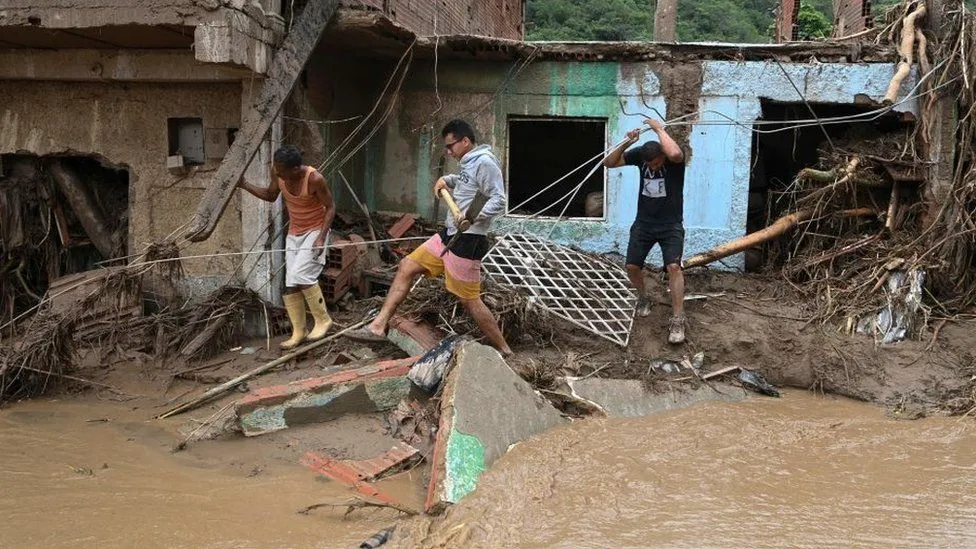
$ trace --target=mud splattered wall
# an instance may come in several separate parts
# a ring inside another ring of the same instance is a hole
[[[109,162],[127,167],[130,180],[130,225],[128,248],[131,252],[170,234],[189,219],[222,156],[219,137],[227,138],[227,129],[240,126],[241,87],[238,83],[177,84],[153,83],[107,83],[0,80],[0,97],[5,98],[0,108],[0,153],[20,152],[42,155],[70,152],[99,155]],[[206,132],[217,144],[208,139],[205,162],[185,177],[171,174],[165,165],[169,151],[168,118],[201,118]],[[238,200],[236,196],[210,240],[187,247],[183,255],[193,255],[241,250],[241,222]],[[185,261],[185,270],[190,276],[224,278],[233,273],[239,260],[234,256]]]
[[[679,66],[650,63],[612,63],[540,62],[530,65],[498,95],[494,95],[510,73],[511,63],[440,63],[436,92],[432,66],[416,68],[407,85],[399,115],[387,124],[385,137],[371,144],[383,166],[368,182],[378,189],[371,205],[380,209],[411,210],[429,217],[436,213],[429,189],[444,158],[438,140],[440,126],[455,115],[472,121],[482,141],[491,144],[506,170],[508,120],[514,116],[605,118],[607,147],[622,140],[628,130],[640,126],[642,113],[651,113],[652,107],[670,119],[699,110],[700,123],[674,130],[690,151],[685,187],[686,255],[694,254],[745,233],[753,136],[748,125],[760,115],[760,98],[799,103],[803,101],[775,62],[702,61]],[[635,169],[608,170],[606,182],[606,212],[603,219],[559,222],[552,234],[559,241],[597,252],[625,252],[629,228],[635,217],[638,175]],[[810,102],[852,104],[857,93],[876,99],[882,98],[895,67],[889,64],[784,64],[784,68]],[[553,228],[553,220],[539,219],[525,224],[508,218],[497,226],[503,230],[517,226],[545,235]],[[726,267],[741,268],[742,257],[725,260]],[[915,110],[914,100],[897,106],[898,110]],[[561,187],[568,190],[580,181],[571,177]],[[729,119],[740,121],[747,126],[727,125]],[[650,261],[660,263],[657,251]],[[443,169],[455,169],[449,160]],[[524,184],[509,178],[509,185]]]

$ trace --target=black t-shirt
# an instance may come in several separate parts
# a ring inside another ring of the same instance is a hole
[[[624,164],[639,167],[641,178],[636,221],[645,225],[656,226],[683,225],[683,189],[685,166],[684,162],[676,163],[666,160],[661,169],[654,171],[650,170],[644,162],[639,146],[624,152]]]

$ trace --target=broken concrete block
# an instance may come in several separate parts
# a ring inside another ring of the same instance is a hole
[[[303,464],[322,475],[339,482],[346,484],[368,498],[388,505],[393,508],[416,514],[414,510],[400,504],[392,497],[376,488],[373,484],[364,481],[359,478],[357,472],[347,464],[329,456],[320,456],[312,452],[307,452],[301,460]]]
[[[372,481],[395,469],[403,467],[420,458],[419,450],[403,442],[399,442],[380,457],[365,460],[347,461],[343,462],[357,474],[359,480]]]
[[[513,372],[495,349],[470,341],[459,348],[454,366],[447,375],[442,394],[440,423],[432,459],[431,478],[425,507],[430,512],[440,512],[448,503],[455,503],[474,489],[482,473],[514,444],[562,423],[566,420],[523,379]]]
[[[387,338],[410,356],[420,356],[437,346],[446,335],[443,331],[424,321],[418,322],[394,315],[390,323]]]
[[[411,385],[406,376],[411,366],[417,361],[416,358],[382,362],[353,370],[343,371],[330,375],[302,380],[282,385],[253,390],[236,404],[237,418],[245,435],[254,436],[277,431],[296,425],[328,421],[346,413],[368,413],[392,409],[409,394]]]
[[[658,412],[688,407],[698,402],[709,400],[730,401],[738,401],[747,398],[747,392],[733,385],[713,383],[712,387],[703,385],[697,388],[676,387],[674,391],[656,393],[646,391],[640,380],[606,379],[592,377],[587,379],[575,378],[566,378],[562,380],[571,392],[572,396],[590,402],[611,417],[639,417]]]

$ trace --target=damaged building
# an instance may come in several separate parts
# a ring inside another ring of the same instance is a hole
[[[181,234],[265,84],[276,48],[306,3],[275,0],[178,0],[150,3],[132,0],[82,1],[68,7],[56,2],[13,2],[0,5],[0,155],[0,198],[2,246],[0,316],[5,322],[38,302],[50,283],[61,276],[128,261],[149,245]],[[231,207],[207,240],[184,247],[185,293],[201,296],[239,275],[271,302],[277,300],[283,256],[273,254],[234,256],[244,250],[283,248],[281,208],[244,195],[233,197]],[[322,46],[302,83],[319,77],[323,83],[307,96],[317,104],[317,110],[297,99],[291,102],[285,117],[279,117],[248,168],[247,179],[262,182],[270,179],[270,150],[284,140],[293,140],[311,127],[312,147],[329,127],[294,120],[330,112],[332,98],[338,96],[335,111],[356,109],[359,95],[369,98],[379,90],[373,85],[388,63],[371,61],[373,68],[360,66],[336,80],[334,48]],[[341,11],[334,24],[342,26],[342,13],[378,12],[419,33],[481,34],[516,40],[522,36],[523,8],[521,0],[467,1],[440,11],[415,1],[327,2]],[[310,162],[323,158],[324,148],[306,151]],[[363,167],[365,155],[359,154],[353,162]]]
[[[599,156],[649,115],[672,121],[672,131],[690,154],[685,187],[686,256],[693,256],[769,223],[770,188],[787,185],[801,168],[814,165],[823,140],[843,138],[848,129],[886,131],[911,124],[917,113],[914,70],[891,105],[880,108],[899,58],[892,46],[792,43],[770,45],[522,42],[524,5],[518,0],[470,1],[426,12],[415,2],[342,2],[245,175],[252,182],[269,180],[269,152],[280,143],[298,143],[310,165],[324,167],[341,209],[356,211],[359,199],[371,211],[402,212],[437,221],[445,211],[429,192],[432,179],[454,168],[436,143],[441,125],[452,117],[468,118],[502,163],[509,191],[509,213],[496,229],[533,233],[595,253],[623,253],[636,208],[637,174],[594,166]],[[19,260],[5,263],[4,272],[15,277],[24,304],[7,304],[6,316],[44,292],[47,280],[135,254],[146,245],[184,232],[263,86],[278,44],[304,5],[277,2],[170,2],[160,6],[120,1],[87,3],[84,10],[10,3],[0,13],[3,32],[0,75],[5,100],[0,126],[4,181],[6,214],[37,221],[4,232],[7,257],[46,240],[48,259],[34,259],[32,270]],[[233,254],[283,248],[281,207],[235,192],[209,237],[181,248],[187,292],[200,295],[237,276],[271,302],[279,300],[283,254]],[[716,265],[720,268],[742,270],[747,259],[740,253]],[[802,122],[814,116],[847,121],[825,127]],[[595,169],[581,171],[551,186],[589,157]],[[773,122],[798,119],[800,127],[778,132]],[[37,188],[34,200],[21,196],[32,180]]]

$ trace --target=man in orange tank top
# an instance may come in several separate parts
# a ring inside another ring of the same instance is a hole
[[[275,152],[273,160],[274,181],[267,187],[257,187],[248,183],[242,178],[238,186],[260,199],[273,203],[281,194],[289,215],[289,229],[286,241],[286,286],[283,298],[293,330],[291,338],[280,344],[282,349],[292,349],[304,341],[314,341],[324,337],[332,324],[318,280],[325,264],[328,236],[335,213],[335,206],[331,192],[323,176],[316,170],[303,164],[299,150],[293,146],[283,146]],[[315,321],[313,329],[306,336],[306,302]]]

